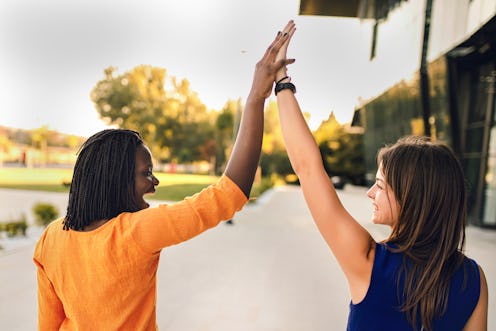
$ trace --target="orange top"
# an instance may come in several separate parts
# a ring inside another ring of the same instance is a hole
[[[226,176],[222,176],[217,184],[208,187],[192,197],[171,205],[162,205],[132,213],[123,213],[112,219],[93,231],[85,232],[63,230],[62,219],[52,222],[46,229],[36,245],[33,259],[37,266],[39,330],[157,330],[156,319],[156,275],[161,249],[187,240],[216,225],[221,221],[229,219],[246,203],[247,199],[237,185]]]

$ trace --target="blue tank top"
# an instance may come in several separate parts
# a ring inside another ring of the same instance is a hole
[[[400,299],[402,295],[403,283],[398,286],[397,279],[403,260],[403,253],[392,253],[386,245],[377,243],[370,285],[365,298],[358,304],[350,303],[350,310],[347,331],[382,331],[386,330],[403,331],[410,331],[414,330],[408,321],[405,313],[400,310],[401,304]],[[474,260],[466,258],[463,264],[455,273],[451,281],[446,314],[432,321],[433,330],[447,330],[454,331],[463,329],[478,302],[480,291],[480,278],[478,266]],[[421,330],[421,324],[420,317],[417,317],[418,325],[417,330]],[[464,274],[467,278],[464,283]]]

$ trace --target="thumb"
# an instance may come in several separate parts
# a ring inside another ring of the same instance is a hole
[[[277,61],[276,60],[275,67],[276,65],[276,70],[278,70],[283,67],[287,65],[291,64],[295,62],[295,59],[282,59]]]

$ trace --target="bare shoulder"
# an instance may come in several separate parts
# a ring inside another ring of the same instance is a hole
[[[472,314],[464,328],[463,331],[487,331],[488,305],[488,288],[486,278],[482,268],[479,265],[480,277],[480,294],[478,302]]]

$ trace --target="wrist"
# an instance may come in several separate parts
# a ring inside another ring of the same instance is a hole
[[[258,91],[251,90],[248,95],[246,101],[248,103],[264,103],[266,98],[267,98],[266,96]]]
[[[281,80],[282,78],[287,77],[287,70],[280,70],[276,73],[275,78],[275,82],[277,82]]]
[[[291,91],[292,91],[293,94],[297,92],[296,91],[295,85],[290,82],[284,82],[284,79],[283,82],[278,83],[275,85],[274,92],[276,96],[281,91],[287,89]]]
[[[283,76],[283,77],[275,81],[276,85],[283,83],[290,83],[291,81],[291,77],[287,76]]]

